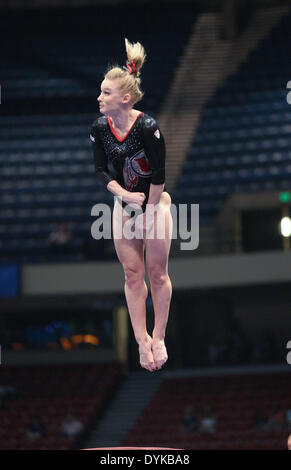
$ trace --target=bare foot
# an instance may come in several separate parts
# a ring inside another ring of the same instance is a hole
[[[150,335],[148,335],[147,340],[143,341],[144,342],[139,343],[140,365],[144,368],[152,372],[156,369],[152,351],[151,349],[152,345],[152,341],[153,341]]]
[[[168,358],[167,351],[165,345],[164,340],[153,339],[152,348],[155,365],[157,370],[161,368]]]

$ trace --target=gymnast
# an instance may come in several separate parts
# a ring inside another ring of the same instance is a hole
[[[156,121],[153,117],[134,108],[135,104],[141,100],[144,94],[140,88],[141,83],[140,72],[146,57],[144,48],[139,42],[131,43],[125,38],[127,61],[125,66],[114,65],[109,67],[101,84],[101,92],[97,99],[101,115],[92,124],[90,138],[92,142],[95,168],[107,188],[115,197],[112,221],[114,244],[117,256],[124,270],[125,280],[124,290],[131,322],[136,340],[139,347],[140,365],[151,372],[161,369],[168,358],[165,342],[165,336],[172,293],[172,285],[168,273],[168,260],[171,243],[173,222],[170,210],[171,198],[165,187],[165,141]],[[148,290],[145,280],[145,263],[147,268],[154,311],[154,325],[152,336],[148,333],[146,323],[146,302]],[[124,229],[132,215],[132,209],[140,209],[135,212],[134,226],[141,228],[141,236],[129,237]],[[157,236],[161,219],[164,225],[164,237]],[[154,236],[147,236],[149,229]],[[121,229],[122,236],[117,236]]]

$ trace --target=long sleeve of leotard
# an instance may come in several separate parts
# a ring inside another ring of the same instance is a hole
[[[91,129],[90,135],[90,139],[92,143],[94,160],[95,169],[97,173],[105,184],[107,186],[108,183],[113,180],[109,172],[108,167],[108,161],[98,134],[98,130],[93,125]]]
[[[165,183],[165,162],[166,150],[164,138],[159,128],[155,119],[151,119],[146,121],[143,129],[143,138],[145,150],[153,173],[152,176],[151,183],[155,185],[159,185]]]

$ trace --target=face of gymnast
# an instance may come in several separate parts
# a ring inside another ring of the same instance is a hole
[[[115,116],[122,112],[131,110],[131,97],[129,93],[124,94],[120,89],[120,79],[109,80],[111,79],[104,79],[101,85],[101,92],[97,99],[99,106],[100,112],[105,115],[110,116]]]

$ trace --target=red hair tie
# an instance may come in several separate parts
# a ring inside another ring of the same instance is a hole
[[[129,62],[126,63],[126,67],[127,67],[131,75],[132,74],[136,72],[136,65],[134,61],[132,61],[131,64],[131,66]]]

